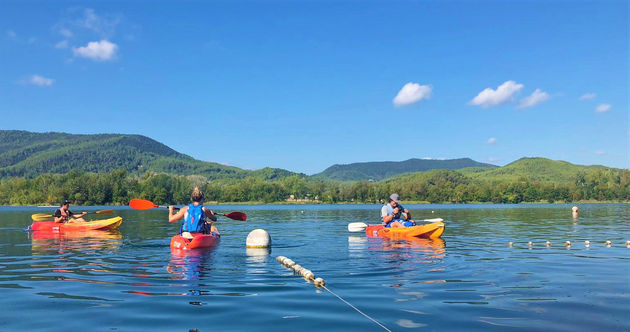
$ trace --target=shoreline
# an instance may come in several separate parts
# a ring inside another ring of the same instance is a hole
[[[458,203],[446,202],[432,203],[425,201],[403,201],[403,205],[460,205],[499,205],[542,204],[552,204],[556,205],[567,204],[630,204],[630,201],[601,201],[585,200],[583,201],[574,201],[568,202],[564,201],[552,202],[543,201],[533,202],[507,203],[479,202],[472,202]],[[365,202],[348,202],[326,203],[318,201],[280,202],[273,202],[267,203],[260,201],[236,202],[221,202],[211,201],[204,204],[209,206],[218,205],[288,205],[294,205],[298,206],[303,205],[382,205],[385,203]],[[6,207],[18,207],[22,206],[26,207],[43,208],[57,208],[60,206],[54,205],[35,204],[31,205],[0,205]],[[73,207],[88,206],[129,206],[125,204],[88,205],[79,205],[70,203]],[[186,205],[184,204],[173,204],[176,205]]]

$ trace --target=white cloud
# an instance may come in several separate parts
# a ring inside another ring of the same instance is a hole
[[[405,84],[393,100],[394,105],[397,107],[406,106],[418,102],[423,99],[429,99],[431,95],[432,91],[432,87],[428,85],[422,85],[410,82]]]
[[[606,112],[611,109],[612,106],[609,104],[601,104],[596,107],[596,112],[600,113],[605,112]]]
[[[66,40],[62,40],[64,41],[61,41],[56,44],[55,43],[55,48],[60,49],[64,49],[68,47],[68,41]]]
[[[112,43],[106,40],[102,40],[98,42],[90,42],[85,46],[77,48],[73,48],[73,52],[75,56],[83,57],[92,59],[98,61],[104,61],[111,60],[115,58],[118,47],[115,43]]]
[[[580,97],[579,96],[579,100],[591,100],[595,98],[596,96],[596,94],[594,93],[587,93],[585,94]]]
[[[7,30],[6,33],[9,38],[16,38],[17,36],[18,35],[14,32],[16,31],[11,30]]]
[[[488,162],[495,163],[499,161],[500,161],[500,159],[495,157],[489,157],[488,160]]]
[[[600,155],[604,155],[607,153],[604,151],[595,151],[595,154]]]
[[[526,97],[521,100],[520,101],[517,107],[518,108],[525,108],[532,107],[545,101],[549,99],[550,98],[549,94],[539,89],[536,89],[530,96]]]
[[[487,144],[492,144],[496,143],[496,138],[492,137],[488,139]]]
[[[473,99],[469,103],[469,105],[482,106],[480,107],[486,108],[501,105],[512,101],[515,94],[519,92],[523,87],[523,85],[510,80],[505,82],[501,85],[495,90],[488,88],[485,89],[481,92]]]
[[[33,75],[28,78],[24,80],[21,81],[22,84],[28,84],[40,86],[49,86],[53,85],[54,81],[53,79],[48,78],[38,75]]]

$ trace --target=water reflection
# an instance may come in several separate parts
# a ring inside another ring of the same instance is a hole
[[[186,280],[199,280],[203,278],[209,277],[209,273],[211,269],[211,259],[214,251],[214,247],[208,248],[184,250],[171,248],[171,257],[167,269],[168,273],[171,274],[173,279]]]
[[[118,249],[122,244],[122,236],[119,230],[89,230],[85,231],[44,232],[36,232],[28,233],[31,239],[32,245],[32,250],[34,254],[43,253],[49,253],[53,251],[60,253],[66,253],[74,251],[85,251],[103,249]]]

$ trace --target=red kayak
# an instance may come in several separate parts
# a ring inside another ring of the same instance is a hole
[[[194,237],[191,239],[186,238],[179,234],[173,236],[171,240],[170,247],[172,249],[179,249],[186,250],[191,249],[212,247],[217,245],[220,241],[220,235],[217,229],[213,225],[213,230],[210,234],[196,233],[195,232],[189,233]]]

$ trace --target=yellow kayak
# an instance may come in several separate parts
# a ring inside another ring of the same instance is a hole
[[[114,217],[108,219],[88,221],[89,222],[56,223],[53,221],[34,221],[30,228],[32,231],[46,231],[52,232],[73,231],[95,230],[100,229],[117,229],[121,224],[123,220],[122,217]]]

